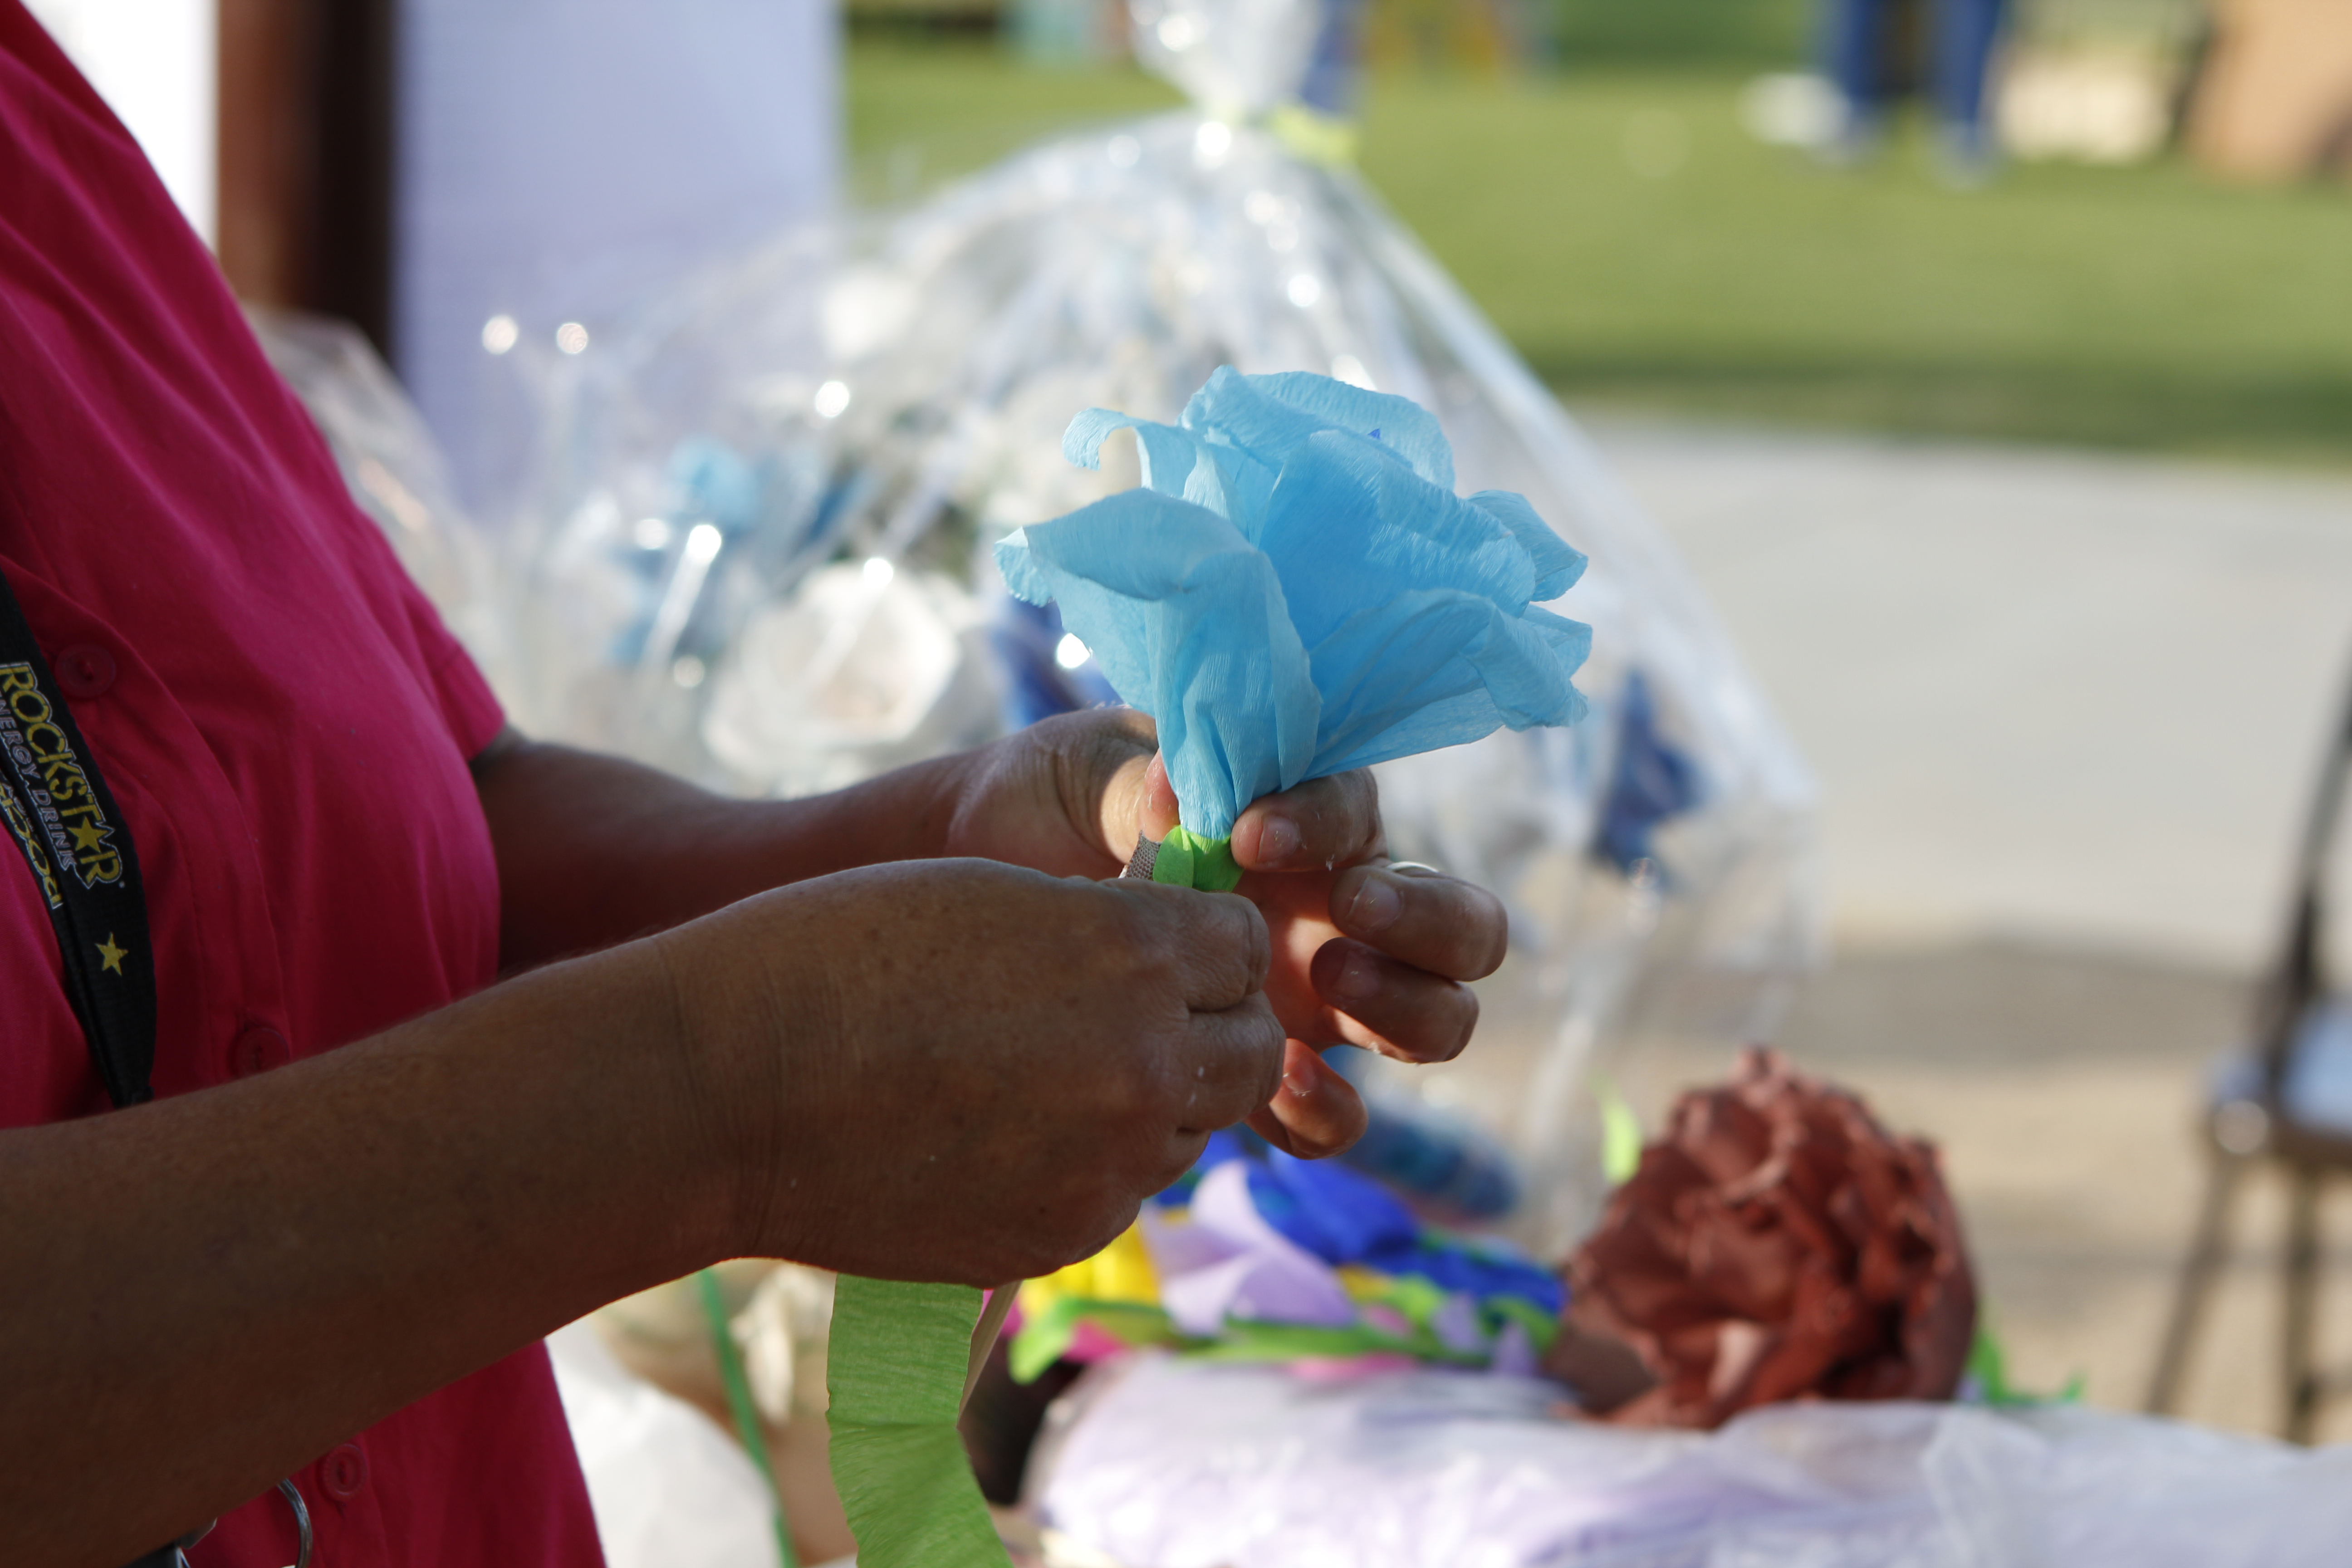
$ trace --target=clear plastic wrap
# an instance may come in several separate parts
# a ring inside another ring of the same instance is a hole
[[[1582,436],[1439,267],[1353,173],[1296,150],[1322,144],[1297,116],[1260,115],[1310,63],[1318,6],[1165,2],[1136,7],[1139,52],[1216,103],[1040,144],[906,211],[794,232],[595,335],[585,353],[508,356],[534,377],[548,411],[535,503],[507,534],[524,711],[551,734],[625,752],[734,792],[791,795],[837,785],[1105,696],[1098,675],[1050,615],[1009,601],[986,552],[1003,534],[1134,483],[1133,448],[1114,443],[1099,473],[1066,463],[1059,438],[1073,414],[1095,405],[1168,420],[1213,369],[1310,370],[1408,395],[1435,413],[1455,451],[1461,489],[1520,491],[1593,565],[1557,609],[1594,627],[1591,718],[1572,731],[1509,734],[1380,769],[1395,852],[1484,882],[1512,906],[1514,958],[1486,985],[1480,1047],[1447,1068],[1411,1074],[1357,1064],[1395,1121],[1441,1116],[1516,1163],[1519,1239],[1557,1253],[1591,1220],[1600,1191],[1591,1073],[1633,1038],[1674,1030],[1732,1044],[1761,1033],[1816,942],[1811,785],[1787,742],[1673,552],[1610,481]]]
[[[1559,1416],[1556,1385],[1481,1374],[1399,1372],[1336,1385],[1275,1372],[1148,1356],[1099,1368],[1064,1400],[1031,1470],[1031,1504],[1056,1561],[1122,1568],[1424,1568],[1442,1563],[1494,1568],[1721,1568],[1766,1563],[1821,1568],[2314,1568],[2340,1562],[2352,1531],[2352,1447],[2310,1450],[2158,1420],[2061,1406],[2019,1411],[1917,1404],[1777,1405],[1748,1413],[1715,1435],[1629,1431]]]
[[[442,455],[397,380],[360,331],[345,321],[253,306],[247,316],[269,362],[300,398],[324,437],[356,501],[377,521],[400,561],[491,681],[503,692],[516,688],[519,676],[508,627],[512,606],[501,590],[502,563],[491,542],[457,503]]]

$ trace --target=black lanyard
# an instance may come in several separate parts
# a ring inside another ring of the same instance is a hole
[[[118,1109],[149,1100],[157,1027],[157,995],[142,883],[130,833],[5,577],[0,575],[0,816],[21,850],[51,919],[63,962],[66,989],[99,1077]]]
[[[98,1075],[117,1109],[150,1100],[159,1009],[143,887],[129,829],[10,588],[0,574],[0,816],[22,853],[52,921],[63,963],[67,992]],[[137,1561],[130,1568],[184,1568],[183,1551],[205,1533],[201,1530]],[[312,1528],[302,1498],[289,1481],[278,1487],[297,1517],[301,1564],[310,1561]]]

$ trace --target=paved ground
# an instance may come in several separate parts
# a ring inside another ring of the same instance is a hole
[[[1799,1000],[1780,1041],[1801,1060],[1862,1088],[1891,1121],[1939,1140],[1965,1212],[1987,1290],[2021,1383],[2055,1388],[2081,1372],[2095,1402],[2130,1407],[2142,1398],[2166,1302],[2204,1173],[2193,1127],[2204,1064],[2241,1029],[2246,978],[2269,942],[2292,827],[2352,649],[2352,480],[2246,473],[2161,462],[1597,421],[1592,431],[1618,475],[1674,537],[1728,623],[1822,779],[1836,958]],[[2189,1415],[2262,1430],[2276,1423],[2278,1192],[2264,1184],[2243,1205],[2244,1257],[2229,1276],[2189,1389]],[[2352,1240],[2339,1226],[2323,1343],[2352,1361]],[[1658,1057],[1628,1077],[1645,1110],[1720,1063]],[[2326,1423],[2328,1436],[2352,1439],[2350,1405]]]
[[[1820,775],[1823,790],[1832,908],[1843,935],[1945,939],[1990,930],[2247,964],[2267,944],[2291,833],[2320,740],[2352,668],[2352,478],[2287,476],[2130,458],[1599,421],[1591,427],[1615,473],[1676,541]]]

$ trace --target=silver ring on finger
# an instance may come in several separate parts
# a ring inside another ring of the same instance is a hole
[[[1392,860],[1387,864],[1386,868],[1393,872],[1417,871],[1444,878],[1448,875],[1440,868],[1423,862],[1410,860]]]

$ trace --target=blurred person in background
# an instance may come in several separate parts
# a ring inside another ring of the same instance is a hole
[[[126,132],[19,4],[0,0],[0,1564],[113,1568],[185,1541],[195,1568],[281,1568],[297,1555],[285,1477],[310,1510],[320,1568],[593,1568],[602,1554],[541,1337],[606,1301],[731,1256],[781,1257],[879,1277],[1001,1284],[1093,1253],[1236,1120],[1302,1155],[1335,1152],[1362,1131],[1363,1107],[1315,1050],[1344,1040],[1419,1060],[1460,1050],[1477,1012],[1463,984],[1500,963],[1505,921],[1494,897],[1445,877],[1389,870],[1369,775],[1319,780],[1254,805],[1234,833],[1244,898],[1103,879],[1176,816],[1147,718],[1112,710],[1075,715],[835,795],[789,802],[723,800],[635,764],[524,740],[348,492],[315,426],[268,364],[214,263]]]
[[[1853,164],[1871,155],[1882,141],[1906,76],[1906,42],[1925,34],[1926,83],[1945,173],[1958,184],[1974,184],[1990,175],[1997,154],[1987,114],[1988,81],[2004,16],[2006,0],[1825,0],[1822,31],[1824,70],[1843,100],[1843,124],[1826,150],[1832,162]]]

